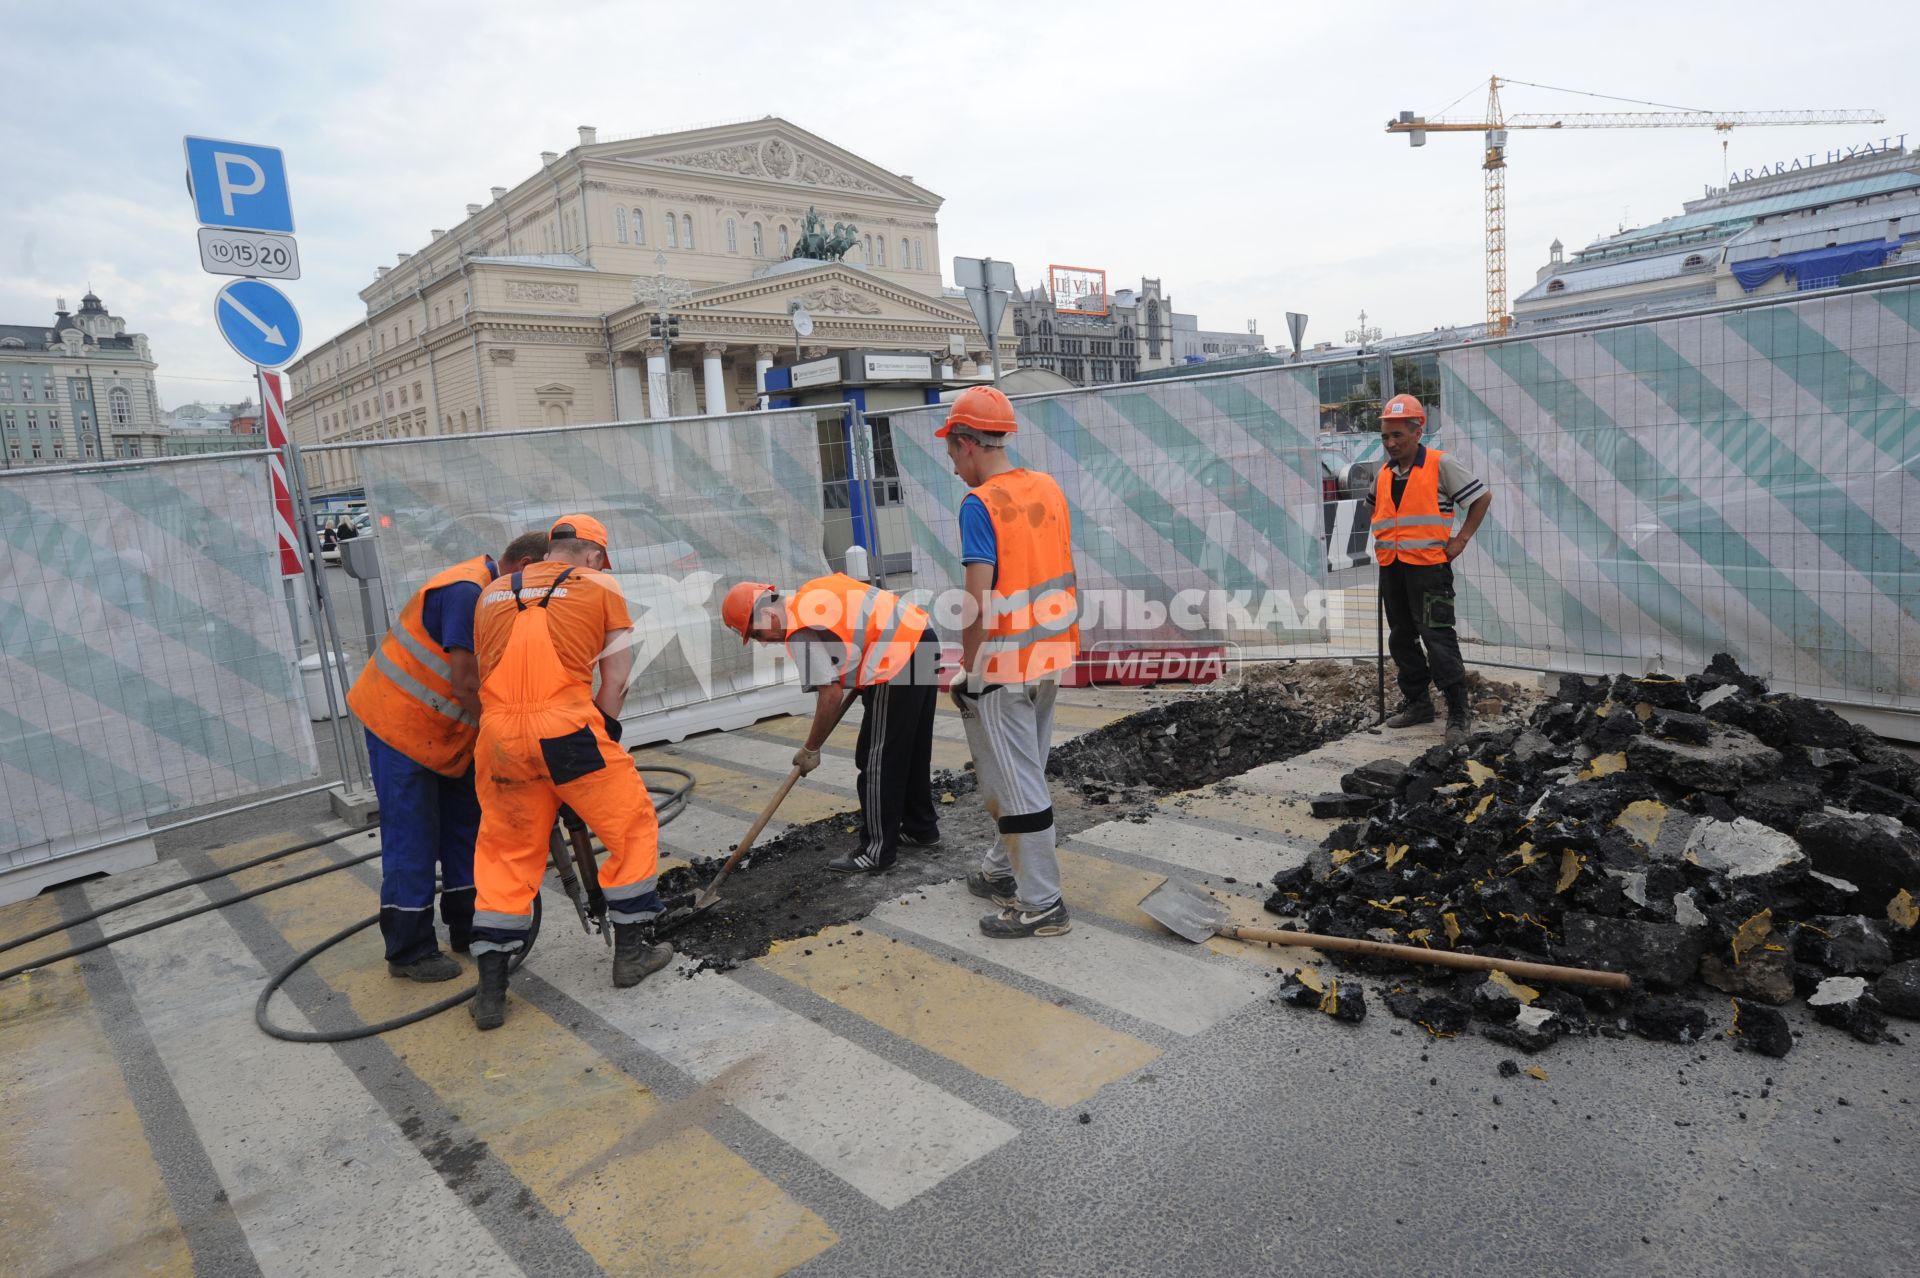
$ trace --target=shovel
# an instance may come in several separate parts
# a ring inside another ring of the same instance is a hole
[[[1630,977],[1626,974],[1408,946],[1361,939],[1243,926],[1231,923],[1224,904],[1194,886],[1168,878],[1139,903],[1142,911],[1184,939],[1198,944],[1217,936],[1231,939],[1353,953],[1410,962],[1483,971],[1501,970],[1513,978],[1625,990],[1630,988]]]

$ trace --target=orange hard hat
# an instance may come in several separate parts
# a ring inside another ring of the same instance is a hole
[[[935,438],[945,438],[956,424],[985,433],[1010,434],[1017,430],[1017,417],[1008,397],[999,389],[989,386],[974,386],[963,391],[952,404],[945,424],[935,432]]]
[[[748,641],[754,609],[763,596],[775,594],[775,587],[769,583],[744,581],[736,584],[729,589],[722,606],[722,618],[725,625],[740,634],[744,643]]]
[[[1383,420],[1416,420],[1424,425],[1427,419],[1427,414],[1420,401],[1416,397],[1406,394],[1400,394],[1391,398],[1383,407],[1381,416]]]

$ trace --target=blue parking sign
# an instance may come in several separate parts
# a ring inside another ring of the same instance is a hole
[[[280,148],[189,136],[184,139],[190,188],[199,221],[206,226],[288,234],[295,231],[284,157]]]

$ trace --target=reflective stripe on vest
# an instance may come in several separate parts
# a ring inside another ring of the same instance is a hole
[[[989,478],[971,492],[983,502],[996,535],[996,583],[988,599],[987,631],[982,649],[986,659],[980,673],[990,683],[1021,683],[1060,675],[1071,667],[1079,654],[1077,582],[1071,547],[1071,531],[1065,496],[1051,476],[1018,468]]]
[[[826,630],[841,642],[846,658],[840,681],[845,688],[862,688],[888,682],[905,670],[931,618],[922,610],[888,591],[839,573],[806,582],[795,592],[790,606],[788,638],[808,629]]]
[[[447,776],[462,776],[470,767],[478,720],[461,704],[452,687],[452,662],[424,626],[424,603],[429,592],[466,581],[484,589],[494,577],[488,558],[482,556],[451,567],[432,577],[411,597],[348,693],[348,706],[368,732],[422,766]]]
[[[1447,563],[1444,548],[1452,534],[1451,517],[1442,511],[1439,493],[1441,450],[1427,448],[1423,463],[1409,471],[1400,502],[1394,503],[1392,495],[1393,471],[1391,465],[1382,465],[1377,478],[1372,526],[1377,562],[1383,566],[1398,562],[1414,565],[1434,565]]]

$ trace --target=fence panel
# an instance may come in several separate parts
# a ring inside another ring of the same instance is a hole
[[[1439,441],[1481,472],[1494,494],[1493,513],[1459,567],[1463,630],[1479,653],[1529,664],[1600,671],[1660,663],[1670,670],[1697,668],[1716,651],[1727,650],[1782,689],[1839,701],[1920,711],[1920,290],[1911,285],[1443,351]]]
[[[353,448],[375,520],[386,599],[397,610],[426,578],[451,563],[485,552],[498,555],[519,532],[544,530],[564,512],[598,518],[610,530],[612,563],[635,620],[635,676],[627,704],[628,717],[685,707],[780,684],[784,677],[763,651],[747,648],[721,624],[719,600],[726,586],[745,578],[790,586],[823,573],[823,478],[816,415],[832,407],[385,442]]]
[[[1103,388],[1015,399],[1021,425],[1012,443],[1013,461],[1047,472],[1060,482],[1069,503],[1082,608],[1082,643],[1088,648],[1234,642],[1250,655],[1297,654],[1326,640],[1321,468],[1316,444],[1318,409],[1312,370],[1263,369],[1241,375]],[[960,583],[957,516],[965,490],[933,433],[948,411],[943,405],[890,412],[891,444],[913,549],[915,587],[938,592]]]
[[[295,667],[295,643],[284,598],[265,458],[250,457],[51,469],[0,474],[0,531],[9,551],[0,564],[0,869],[11,870],[77,850],[92,836],[123,832],[148,818],[316,777],[315,743]]]

